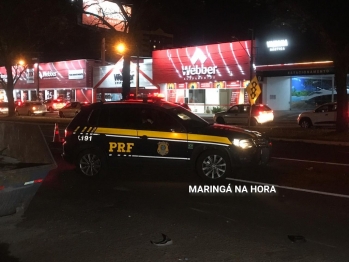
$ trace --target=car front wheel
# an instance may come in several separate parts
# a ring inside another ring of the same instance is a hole
[[[77,161],[77,168],[79,172],[85,176],[90,177],[99,177],[103,175],[104,175],[106,168],[106,161],[102,154],[101,154],[96,150],[90,149],[84,151],[79,154]]]
[[[212,182],[212,183],[221,181],[225,179],[227,175],[231,173],[231,165],[228,157],[226,153],[220,150],[214,149],[210,149],[203,152],[199,157],[196,164],[196,170],[199,176],[204,180],[208,182]]]
[[[308,119],[304,119],[300,121],[300,126],[303,128],[310,128],[311,126],[311,121]]]
[[[225,120],[221,117],[218,117],[216,121],[218,124],[225,124]]]

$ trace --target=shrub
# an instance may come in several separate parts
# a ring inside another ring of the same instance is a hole
[[[217,107],[213,107],[212,109],[212,113],[214,114],[219,112],[224,111],[224,108],[222,108],[218,106]]]

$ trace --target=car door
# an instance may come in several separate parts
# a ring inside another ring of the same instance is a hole
[[[239,105],[239,106],[238,123],[241,124],[245,125],[248,124],[248,120],[250,115],[250,105],[242,104],[243,105]]]
[[[136,124],[140,121],[136,118],[139,117],[137,107],[133,107],[128,105],[119,104],[117,105],[111,105],[105,106],[97,112],[90,116],[90,122],[96,123],[96,129],[92,125],[94,145],[102,150],[108,158],[108,162],[113,166],[117,165],[121,161],[128,161],[132,162],[138,157],[140,145],[140,140],[137,134]],[[97,119],[99,120],[92,120]]]
[[[313,125],[318,126],[326,126],[335,124],[336,118],[336,107],[333,107],[333,105],[325,104],[325,105],[318,107],[315,111],[313,121]]]
[[[223,115],[225,122],[225,123],[230,124],[234,124],[238,123],[239,111],[239,106],[237,105],[235,105],[228,109],[228,111]]]
[[[188,160],[188,141],[186,129],[171,115],[160,109],[147,107],[143,107],[141,113],[141,124],[138,129],[138,135],[141,141],[141,146],[139,149],[139,157],[150,161],[159,159],[172,161],[175,160]]]
[[[78,110],[79,103],[77,102],[71,102],[70,106],[66,108],[66,111],[67,113],[64,112],[64,114],[68,117],[74,117],[78,111],[79,109]]]

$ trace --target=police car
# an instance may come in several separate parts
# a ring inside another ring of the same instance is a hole
[[[77,169],[85,176],[96,177],[105,174],[109,170],[118,171],[117,167],[128,162],[135,163],[141,161],[155,161],[154,166],[160,161],[166,161],[190,163],[200,177],[207,181],[213,182],[220,181],[233,174],[234,168],[246,164],[264,164],[268,162],[271,149],[271,143],[259,133],[236,127],[217,124],[210,124],[200,117],[179,105],[162,100],[127,100],[115,102],[98,102],[82,108],[65,130],[65,141],[63,145],[63,158],[67,161],[76,165]]]

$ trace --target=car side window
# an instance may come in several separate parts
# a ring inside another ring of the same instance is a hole
[[[229,110],[230,113],[238,113],[239,112],[239,108],[236,104],[236,106],[232,106]]]
[[[130,129],[137,129],[138,124],[140,121],[139,108],[129,107],[111,107],[109,110],[109,127],[113,128]]]
[[[326,105],[324,106],[322,106],[317,109],[316,108],[316,112],[321,112],[319,113],[324,112],[328,112],[329,110],[328,111],[328,106]]]
[[[175,119],[171,116],[162,111],[156,109],[150,108],[143,108],[141,111],[141,115],[142,123],[140,129],[147,130],[157,131],[168,132],[185,132],[185,128]]]
[[[329,107],[329,111],[331,112],[333,112],[337,111],[337,106],[338,105],[334,104],[330,106]]]

